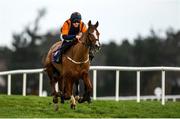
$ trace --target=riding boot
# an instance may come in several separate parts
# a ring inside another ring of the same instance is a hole
[[[60,64],[59,63],[61,62],[62,56],[66,43],[67,42],[63,42],[60,48],[58,48],[54,54],[53,58],[53,62]]]
[[[54,53],[53,58],[53,62],[58,63],[60,63],[61,59],[60,60],[61,56],[61,50],[60,49],[62,48],[59,49]]]

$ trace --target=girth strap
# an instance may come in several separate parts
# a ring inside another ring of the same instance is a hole
[[[88,62],[89,60],[89,55],[87,59],[87,60],[80,62],[78,62],[67,56],[67,59],[71,61],[72,63],[77,64],[84,64]]]

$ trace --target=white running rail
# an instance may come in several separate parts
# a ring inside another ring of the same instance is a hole
[[[97,98],[96,94],[97,88],[96,90],[97,84],[97,70],[107,70],[116,71],[116,83],[115,96],[115,100],[118,101],[119,101],[119,77],[120,71],[135,71],[136,73],[137,86],[136,91],[136,98],[137,102],[140,102],[141,97],[140,96],[140,78],[141,72],[148,71],[161,71],[161,86],[162,90],[161,103],[163,105],[165,105],[165,72],[168,71],[180,71],[180,67],[163,67],[165,66],[157,67],[130,67],[112,66],[92,66],[91,65],[90,70],[93,70],[93,99],[96,100]],[[0,72],[0,76],[3,75],[8,75],[8,79],[7,94],[10,95],[11,95],[11,75],[16,74],[23,74],[23,88],[22,95],[25,96],[26,96],[26,80],[27,76],[26,75],[30,73],[39,73],[39,96],[42,96],[42,91],[43,77],[43,73],[44,69],[31,69],[29,70],[20,70],[6,71]]]

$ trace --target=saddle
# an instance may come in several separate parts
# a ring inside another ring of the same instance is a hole
[[[66,40],[64,41],[62,43],[62,41],[55,43],[52,48],[52,53],[51,60],[53,61],[58,59],[55,59],[59,57],[60,59],[63,53],[64,54],[69,48],[77,43],[77,41],[75,40],[69,40],[71,41]]]
[[[59,41],[55,43],[51,48],[52,49],[50,49],[53,54],[60,46],[61,48],[62,42],[63,41]]]
[[[61,47],[62,43],[62,41],[59,41],[54,44],[52,46],[49,51],[47,55],[46,61],[46,65],[52,64],[51,63],[52,59],[55,51],[60,47]]]

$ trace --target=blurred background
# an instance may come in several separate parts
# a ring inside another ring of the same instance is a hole
[[[91,65],[114,66],[176,66],[176,67],[180,66],[180,0],[104,0],[73,0],[22,0],[0,0],[0,71],[14,70],[19,69],[29,69],[42,68],[42,59],[52,44],[60,40],[59,33],[61,27],[64,21],[70,17],[71,13],[77,11],[81,13],[85,25],[90,20],[94,23],[99,20],[100,43],[101,41],[102,46],[101,50],[97,53]],[[113,96],[115,91],[115,72],[100,71],[102,72],[98,72],[97,92],[97,96]],[[141,74],[141,95],[153,95],[155,87],[161,87],[161,72],[146,72]],[[135,72],[121,72],[120,79],[120,96],[136,95],[136,87]],[[166,75],[166,94],[180,94],[180,74],[177,72],[168,72]],[[27,75],[27,87],[27,94],[38,95],[38,75]],[[22,94],[22,75],[12,75],[12,94]],[[7,76],[0,76],[0,93],[7,93]],[[45,74],[43,83],[43,88],[50,96],[50,89],[49,80]]]

